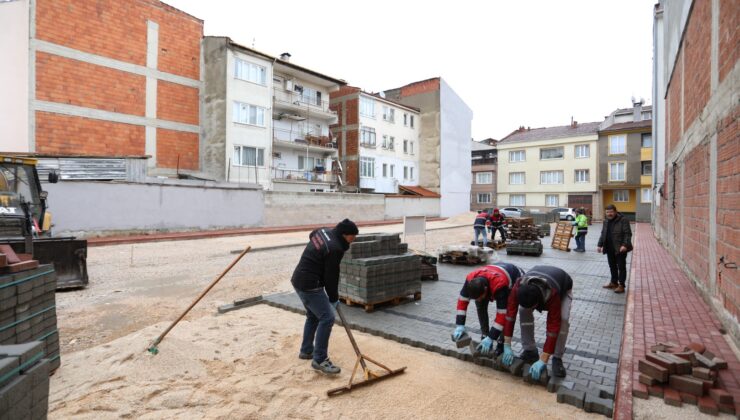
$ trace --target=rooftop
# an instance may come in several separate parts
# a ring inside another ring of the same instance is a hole
[[[471,143],[471,151],[479,151],[492,150],[496,150],[496,146],[491,146],[487,144],[477,141],[472,140]]]
[[[627,130],[643,128],[652,128],[652,119],[649,120],[633,121],[621,123],[613,124],[599,131],[602,132],[625,131]]]
[[[506,143],[506,144],[555,139],[582,136],[597,134],[598,128],[601,122],[590,122],[588,123],[578,123],[571,125],[551,127],[531,128],[521,127],[510,134],[503,139],[499,141],[499,144]]]

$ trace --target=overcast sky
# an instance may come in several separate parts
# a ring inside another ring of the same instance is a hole
[[[404,0],[344,1],[308,1],[164,0],[170,4],[205,21],[204,34],[229,36],[235,41],[273,55],[290,52],[294,63],[345,80],[350,84],[374,92],[441,75],[473,110],[472,134],[477,141],[489,137],[500,139],[521,125],[535,127],[568,125],[571,117],[580,122],[600,121],[614,109],[631,106],[630,97],[642,97],[651,104],[652,32],[653,0],[520,1],[458,1],[452,2]]]

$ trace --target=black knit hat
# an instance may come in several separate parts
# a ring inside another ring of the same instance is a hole
[[[486,287],[488,283],[487,279],[483,277],[476,277],[468,282],[466,286],[469,298],[473,299],[477,299],[481,297],[486,291]]]
[[[335,228],[339,234],[346,235],[357,235],[359,232],[358,228],[355,223],[348,219],[344,219],[344,220],[338,223]]]
[[[537,286],[533,284],[520,284],[517,292],[517,296],[520,306],[526,308],[531,308],[538,307],[542,302],[543,298],[541,290]]]

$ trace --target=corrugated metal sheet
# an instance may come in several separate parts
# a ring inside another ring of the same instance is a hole
[[[38,163],[37,168],[40,178],[45,183],[48,179],[48,173],[52,170],[56,171],[59,175],[60,180],[127,180],[127,175],[126,158],[38,158]]]

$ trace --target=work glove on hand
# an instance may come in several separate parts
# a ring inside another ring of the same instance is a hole
[[[530,377],[536,381],[539,380],[541,374],[546,368],[546,363],[540,360],[539,360],[533,364],[530,368]]]
[[[491,349],[492,349],[493,341],[490,337],[485,337],[479,344],[476,349],[484,355],[490,353]]]
[[[502,361],[505,366],[509,366],[513,363],[514,357],[511,347],[511,345],[505,343],[503,349],[503,356]]]
[[[453,340],[456,341],[460,340],[460,339],[463,335],[465,332],[465,326],[461,325],[457,325],[454,331],[453,336]]]

